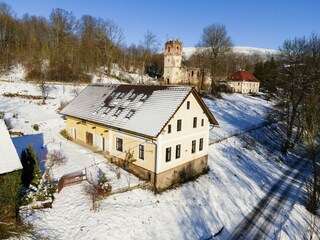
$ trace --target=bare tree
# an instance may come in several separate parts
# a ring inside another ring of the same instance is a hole
[[[98,30],[96,34],[96,38],[98,43],[98,45],[102,53],[102,64],[104,64],[107,68],[107,74],[111,75],[111,66],[114,60],[115,55],[116,51],[123,39],[124,35],[123,36],[123,31],[116,23],[111,20],[108,20],[98,19]]]
[[[210,68],[211,82],[211,91],[214,91],[215,83],[215,79],[217,76],[218,66],[219,62],[223,61],[227,53],[231,53],[231,48],[233,45],[232,41],[227,32],[225,25],[221,24],[213,24],[204,28],[203,31],[200,42],[198,44],[198,48],[205,48],[206,51],[202,51],[204,57],[208,58]]]
[[[143,76],[148,58],[150,58],[150,55],[156,51],[159,44],[155,34],[152,31],[148,30],[147,31],[144,35],[144,38],[142,44],[143,56],[141,64],[140,75],[140,83],[143,83]]]

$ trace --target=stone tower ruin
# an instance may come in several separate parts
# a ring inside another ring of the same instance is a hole
[[[182,62],[182,42],[178,40],[170,40],[165,43],[164,60],[164,80],[165,84],[176,84],[182,81],[181,77],[182,78],[181,70]]]

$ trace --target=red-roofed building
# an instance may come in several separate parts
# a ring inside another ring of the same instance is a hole
[[[256,78],[248,71],[243,70],[239,70],[227,77],[226,81],[228,83],[232,90],[232,92],[243,93],[255,93],[259,92],[260,81]]]

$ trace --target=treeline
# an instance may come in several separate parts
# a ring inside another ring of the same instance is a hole
[[[265,62],[261,62],[256,65],[254,73],[261,80],[261,84],[269,94],[277,100],[271,117],[281,121],[285,124],[286,130],[286,134],[282,148],[283,152],[286,153],[296,147],[298,143],[304,142],[306,153],[306,157],[311,161],[312,171],[312,177],[307,180],[307,193],[305,197],[306,203],[306,207],[311,213],[316,214],[320,207],[320,146],[319,142],[320,132],[320,35],[313,34],[309,37],[300,37],[285,41],[280,49],[280,53],[276,58],[272,58]]]
[[[41,78],[52,81],[90,81],[89,73],[96,72],[98,68],[103,66],[103,71],[110,76],[112,64],[118,64],[124,71],[131,72],[135,72],[142,66],[152,68],[157,72],[161,72],[163,68],[163,57],[156,53],[155,40],[151,45],[145,45],[147,34],[143,37],[142,43],[138,45],[134,44],[127,46],[123,45],[124,34],[120,26],[111,20],[98,18],[88,15],[83,15],[79,20],[70,12],[60,9],[53,9],[48,19],[44,17],[25,15],[20,19],[15,16],[10,6],[5,3],[0,3],[0,71],[8,71],[10,67],[18,63],[22,63],[27,69],[27,78],[33,80],[37,80]],[[156,35],[151,34],[154,40]]]

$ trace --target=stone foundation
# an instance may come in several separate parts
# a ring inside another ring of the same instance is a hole
[[[202,174],[207,172],[208,168],[208,155],[204,156],[196,159],[190,162],[186,163],[182,165],[166,171],[161,173],[157,174],[156,179],[156,191],[159,192],[172,187],[181,183],[194,179]]]

